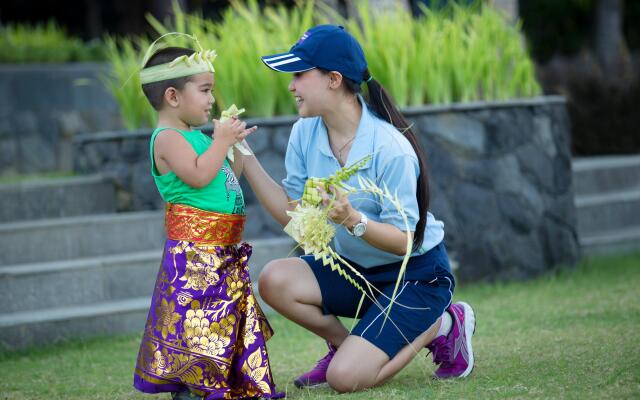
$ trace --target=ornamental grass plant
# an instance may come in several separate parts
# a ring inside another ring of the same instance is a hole
[[[103,82],[118,103],[123,123],[128,130],[133,130],[141,128],[154,126],[156,113],[147,100],[141,89],[140,78],[136,72],[140,67],[140,48],[146,48],[151,44],[148,40],[140,38],[135,42],[125,39],[119,40],[113,37],[107,37],[105,40],[107,53],[111,63],[111,73],[101,77]]]
[[[486,100],[502,100],[540,95],[540,91],[519,25],[512,25],[496,10],[478,3],[471,6],[452,5],[436,10],[423,7],[424,15],[415,19],[407,10],[399,8],[392,12],[378,13],[370,10],[366,3],[360,5],[358,18],[346,19],[327,8],[316,6],[313,1],[301,3],[291,8],[280,5],[261,8],[255,0],[233,1],[219,21],[209,20],[198,14],[186,14],[175,5],[174,20],[161,22],[151,16],[147,18],[158,36],[171,31],[185,32],[196,36],[204,47],[217,50],[215,91],[217,113],[234,103],[247,109],[246,116],[269,116],[295,113],[295,106],[287,87],[291,78],[290,74],[277,74],[262,65],[259,56],[287,51],[309,27],[331,21],[345,26],[362,44],[372,73],[390,92],[400,107],[415,105]],[[114,66],[113,74],[107,78],[107,84],[120,104],[127,128],[154,126],[153,112],[144,99],[134,76],[140,67],[140,61],[149,39],[125,38],[108,42],[108,56]],[[171,39],[170,44],[194,46],[183,39]]]
[[[422,6],[424,16],[415,19],[406,11],[399,9],[392,13],[368,13],[366,4],[360,3],[358,20],[345,20],[341,21],[362,44],[372,73],[390,92],[400,106],[462,102],[481,100],[504,100],[514,98],[535,96],[541,93],[535,77],[534,65],[527,53],[520,24],[510,25],[496,9],[478,4],[463,7],[454,3],[444,8],[432,9]]]

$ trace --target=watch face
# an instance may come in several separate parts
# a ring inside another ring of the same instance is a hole
[[[353,228],[353,235],[358,237],[363,235],[365,233],[366,229],[366,224],[362,223],[357,223]]]

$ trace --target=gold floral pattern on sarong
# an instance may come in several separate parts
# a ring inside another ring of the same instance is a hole
[[[175,312],[175,305],[173,301],[168,301],[163,298],[161,303],[156,309],[157,320],[156,321],[156,330],[160,332],[163,338],[166,339],[169,333],[175,336],[176,332],[175,324],[181,319],[181,315]]]
[[[236,319],[233,314],[229,315],[218,322],[211,322],[206,318],[202,309],[197,309],[196,311],[192,310],[187,311],[184,323],[184,333],[183,337],[188,348],[195,352],[213,356],[220,356],[224,354],[225,350],[231,342],[231,335],[234,330],[234,326]]]
[[[193,392],[205,397],[231,399],[250,397],[271,397],[275,391],[265,344],[272,335],[272,331],[254,296],[248,270],[248,260],[252,249],[247,244],[228,246],[220,246],[184,241],[167,240],[166,245],[138,358],[134,382],[138,389],[149,392],[174,391],[186,387]]]

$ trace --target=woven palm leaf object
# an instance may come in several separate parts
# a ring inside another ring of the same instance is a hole
[[[372,159],[372,155],[368,155],[350,166],[343,167],[327,178],[309,177],[305,183],[301,200],[303,205],[318,206],[322,200],[320,193],[317,187],[323,187],[324,190],[328,192],[331,186],[337,186],[350,192],[354,189],[344,183],[369,161]]]

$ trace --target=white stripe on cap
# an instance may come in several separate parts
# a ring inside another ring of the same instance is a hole
[[[268,58],[264,58],[262,59],[266,62],[275,61],[280,59],[289,57],[293,57],[294,55],[289,53],[289,54],[282,55],[274,57]]]
[[[271,63],[267,64],[271,67],[274,67],[287,64],[302,60],[298,57],[293,57],[295,58],[292,58],[274,63]]]

